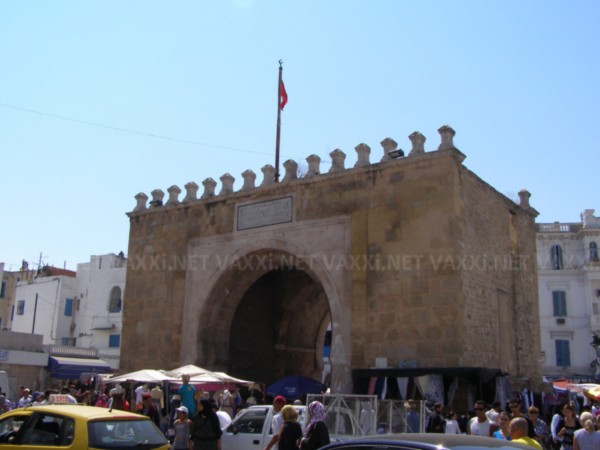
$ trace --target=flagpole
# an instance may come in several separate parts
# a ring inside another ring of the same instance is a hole
[[[279,75],[277,89],[277,118],[276,141],[275,169],[275,183],[279,182],[279,164],[280,142],[281,114],[281,94],[282,72],[282,61],[280,58],[279,63]]]

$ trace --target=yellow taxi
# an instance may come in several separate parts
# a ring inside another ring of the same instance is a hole
[[[52,404],[41,406],[34,406],[16,409],[0,415],[0,450],[35,449],[45,449],[54,448],[79,450],[86,449],[109,449],[114,450],[127,449],[146,450],[153,449],[166,450],[170,448],[165,436],[148,417],[124,411],[74,404]]]

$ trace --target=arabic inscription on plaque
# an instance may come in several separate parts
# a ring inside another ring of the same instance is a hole
[[[293,217],[293,201],[292,197],[286,197],[275,200],[260,202],[238,206],[237,215],[237,230],[243,230],[261,227],[278,224],[291,222]]]

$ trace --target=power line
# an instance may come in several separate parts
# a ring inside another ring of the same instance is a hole
[[[228,150],[266,155],[272,155],[272,153],[251,150],[196,141],[168,136],[145,132],[88,121],[59,115],[8,104],[0,103],[0,106],[12,109],[39,115],[52,118],[100,128],[148,137],[176,142]]]
[[[100,128],[148,137],[182,143],[188,144],[234,151],[272,156],[272,153],[245,149],[202,142],[146,132],[88,121],[59,115],[55,114],[8,104],[0,102],[0,106],[7,108],[38,115],[85,125]],[[289,158],[299,158],[293,155],[284,154]],[[328,160],[321,160],[322,163],[328,163]]]

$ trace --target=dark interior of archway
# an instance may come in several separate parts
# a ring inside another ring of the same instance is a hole
[[[303,270],[273,270],[260,278],[251,286],[241,300],[235,314],[230,332],[229,351],[231,373],[244,378],[268,384],[280,378],[291,375],[302,375],[320,380],[322,368],[322,349],[325,331],[322,325],[330,315],[327,299],[322,286],[316,282]]]

